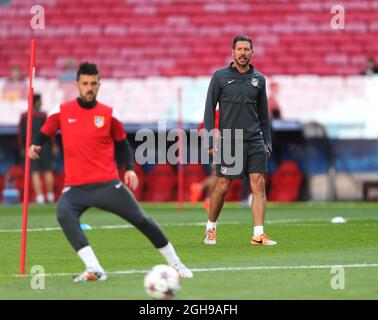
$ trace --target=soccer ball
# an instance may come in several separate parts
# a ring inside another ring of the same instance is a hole
[[[156,265],[147,273],[144,279],[144,286],[146,291],[152,298],[160,300],[166,300],[170,299],[177,293],[180,288],[180,279],[178,274],[176,270],[171,267],[167,265]]]

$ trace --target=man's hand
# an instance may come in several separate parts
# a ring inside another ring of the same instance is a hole
[[[125,184],[129,186],[132,190],[136,190],[136,189],[138,186],[139,182],[138,178],[136,174],[133,170],[127,170],[125,173],[124,178]]]
[[[265,148],[266,157],[269,158],[271,154],[269,150],[269,147],[266,145],[264,146]]]
[[[39,159],[39,154],[41,150],[42,147],[40,146],[35,145],[31,145],[28,150],[28,154],[29,158],[34,160]]]
[[[220,140],[220,133],[219,129],[215,128],[214,133],[214,146],[208,149],[208,153],[214,157],[218,150],[218,147],[217,147]]]

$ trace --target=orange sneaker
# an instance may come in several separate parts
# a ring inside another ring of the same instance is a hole
[[[202,187],[201,183],[192,183],[190,186],[190,200],[192,204],[196,204],[201,199],[202,193]]]
[[[91,281],[106,281],[107,279],[108,278],[106,273],[104,272],[98,272],[88,271],[88,270],[79,275],[74,277],[73,280],[74,283],[84,282]]]
[[[203,203],[203,208],[208,212],[210,212],[210,199],[208,198],[206,198]]]
[[[251,242],[252,245],[276,245],[277,243],[277,242],[271,239],[264,233],[256,236],[254,236],[252,237]]]
[[[206,231],[204,240],[204,244],[215,245],[216,243],[216,229],[214,228],[210,229],[207,229]]]

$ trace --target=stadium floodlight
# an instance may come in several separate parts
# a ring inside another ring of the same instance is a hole
[[[30,159],[28,156],[28,149],[31,144],[32,122],[33,100],[34,91],[33,88],[33,81],[35,73],[35,60],[36,40],[32,38],[30,45],[30,53],[29,76],[28,103],[27,124],[27,129],[25,151],[26,149],[25,156],[24,185],[23,204],[22,227],[21,251],[20,256],[20,268],[19,272],[21,276],[25,274],[26,243],[27,235],[28,208],[29,196],[30,172]]]

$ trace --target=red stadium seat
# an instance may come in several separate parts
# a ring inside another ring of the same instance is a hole
[[[230,188],[226,196],[225,201],[241,201],[242,195],[243,180],[236,179],[232,181]]]
[[[37,76],[56,77],[59,72],[55,70],[59,59],[63,56],[71,56],[77,60],[107,61],[107,65],[101,72],[103,77],[147,77],[152,75],[165,76],[194,76],[207,75],[230,60],[229,41],[236,33],[251,33],[259,51],[254,58],[265,74],[318,74],[322,75],[347,74],[351,75],[363,68],[366,60],[355,62],[355,68],[340,67],[340,61],[325,62],[330,52],[344,52],[351,60],[355,55],[378,56],[377,31],[378,14],[375,9],[375,2],[366,0],[346,7],[347,11],[346,32],[339,32],[329,27],[331,16],[328,6],[323,3],[310,2],[303,0],[296,1],[264,2],[247,1],[242,3],[211,1],[207,2],[155,1],[151,4],[147,1],[123,1],[117,0],[107,1],[105,7],[102,0],[82,0],[74,2],[67,0],[49,2],[46,6],[49,27],[38,35],[38,51],[43,57],[37,68]],[[30,19],[30,12],[26,10],[22,1],[11,1],[9,5],[1,7],[0,14],[4,44],[9,50],[2,52],[1,61],[0,76],[7,76],[12,66],[19,63],[25,71],[29,60],[24,58],[29,46],[26,40],[30,34],[23,29]],[[127,60],[127,66],[139,57],[146,57],[153,69],[139,67],[135,70],[121,67]],[[119,53],[126,48],[136,48],[138,54],[128,58]],[[210,48],[217,48],[217,57],[205,54]],[[173,44],[178,42],[180,51],[168,51]],[[164,59],[173,65],[168,67],[159,61]],[[159,53],[162,47],[168,50],[163,54]]]
[[[176,186],[177,176],[175,171],[171,164],[157,164],[151,172],[147,175],[146,184],[146,190],[144,199],[147,201],[173,201],[177,200],[176,190]]]
[[[200,164],[189,164],[184,166],[184,200],[186,201],[190,200],[190,195],[191,185],[194,183],[200,183],[204,181],[207,176],[205,171],[202,165]]]
[[[3,200],[3,191],[5,183],[5,181],[4,176],[0,176],[0,204]]]
[[[298,165],[295,161],[284,161],[279,167],[277,171],[271,176],[271,188],[268,196],[268,200],[273,201],[285,202],[289,202],[296,201],[300,199],[300,189],[302,181],[303,176]]]
[[[21,202],[23,198],[24,192],[24,169],[22,165],[14,165],[9,168],[4,177],[4,188],[6,188],[8,184],[9,187],[13,187],[19,191],[19,201]],[[30,182],[29,188],[30,186],[29,193],[29,195],[32,191],[32,187]]]

